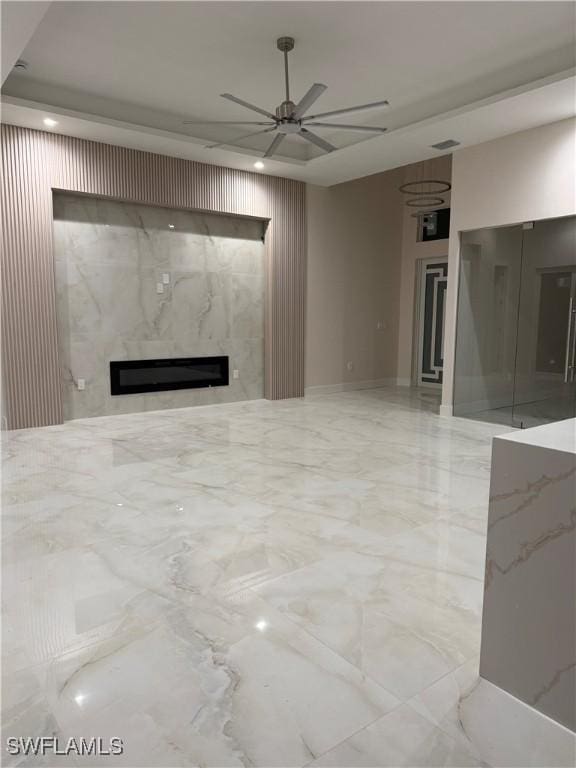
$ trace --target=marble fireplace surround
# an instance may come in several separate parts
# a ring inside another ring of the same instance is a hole
[[[287,179],[199,163],[68,136],[9,125],[1,125],[2,173],[0,180],[2,223],[2,358],[4,426],[9,430],[63,423],[63,406],[58,345],[53,236],[53,192],[83,194],[127,202],[269,220],[265,242],[264,372],[264,396],[269,399],[300,397],[304,395],[304,333],[306,244],[305,231],[305,183]]]
[[[54,249],[59,347],[65,420],[105,415],[263,398],[264,221],[117,202],[101,198],[55,193],[54,198]],[[109,361],[114,360],[197,357],[228,355],[231,374],[229,386],[112,396],[110,390]],[[85,389],[79,389],[78,380],[84,379]],[[238,371],[238,379],[231,376],[234,369]]]

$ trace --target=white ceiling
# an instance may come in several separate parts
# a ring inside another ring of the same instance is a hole
[[[206,138],[233,141],[247,129],[194,127],[194,134],[182,125],[182,119],[249,120],[259,117],[218,97],[226,91],[271,110],[283,99],[282,58],[275,46],[276,36],[293,35],[297,45],[291,57],[292,94],[297,98],[315,81],[329,86],[315,107],[321,112],[387,97],[390,109],[348,118],[346,122],[387,125],[390,133],[367,139],[361,134],[323,131],[323,136],[344,149],[327,156],[318,156],[315,148],[293,136],[283,144],[283,156],[267,162],[265,171],[328,185],[439,154],[429,145],[451,137],[465,145],[575,115],[573,66],[576,6],[570,2],[59,2],[52,3],[22,55],[30,67],[24,75],[13,73],[3,87],[3,121],[39,127],[45,113],[58,118],[58,131],[248,169],[270,140],[269,136],[243,142],[243,148],[205,149]]]
[[[2,33],[0,63],[0,74],[2,84],[6,80],[18,58],[50,5],[50,2],[0,2],[0,20],[2,27]]]

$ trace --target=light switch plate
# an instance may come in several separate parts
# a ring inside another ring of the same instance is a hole
[[[170,284],[170,274],[168,273],[163,273],[162,276],[162,281],[164,285],[166,285]]]
[[[239,377],[239,371],[238,369],[234,369],[233,372],[233,379],[238,379]]]
[[[162,294],[164,291],[164,285],[162,282],[158,282],[156,286],[156,290],[157,294]]]
[[[77,382],[77,388],[80,392],[81,391],[85,390],[85,387],[86,383],[84,378],[78,378],[76,384]]]

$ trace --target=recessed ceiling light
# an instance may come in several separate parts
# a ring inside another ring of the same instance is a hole
[[[14,69],[15,69],[21,72],[26,71],[27,71],[28,67],[28,63],[24,60],[20,59],[15,62]]]
[[[259,170],[260,170],[264,168],[264,163],[261,161],[257,161],[254,163],[254,167]]]
[[[176,227],[175,226],[174,224],[168,224],[168,228],[172,230]]]
[[[44,118],[43,123],[48,127],[54,127],[59,124],[58,123],[57,121],[51,118]]]

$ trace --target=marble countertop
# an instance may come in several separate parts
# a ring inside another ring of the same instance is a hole
[[[576,454],[576,418],[560,421],[499,436],[495,439],[502,439],[573,454]]]

